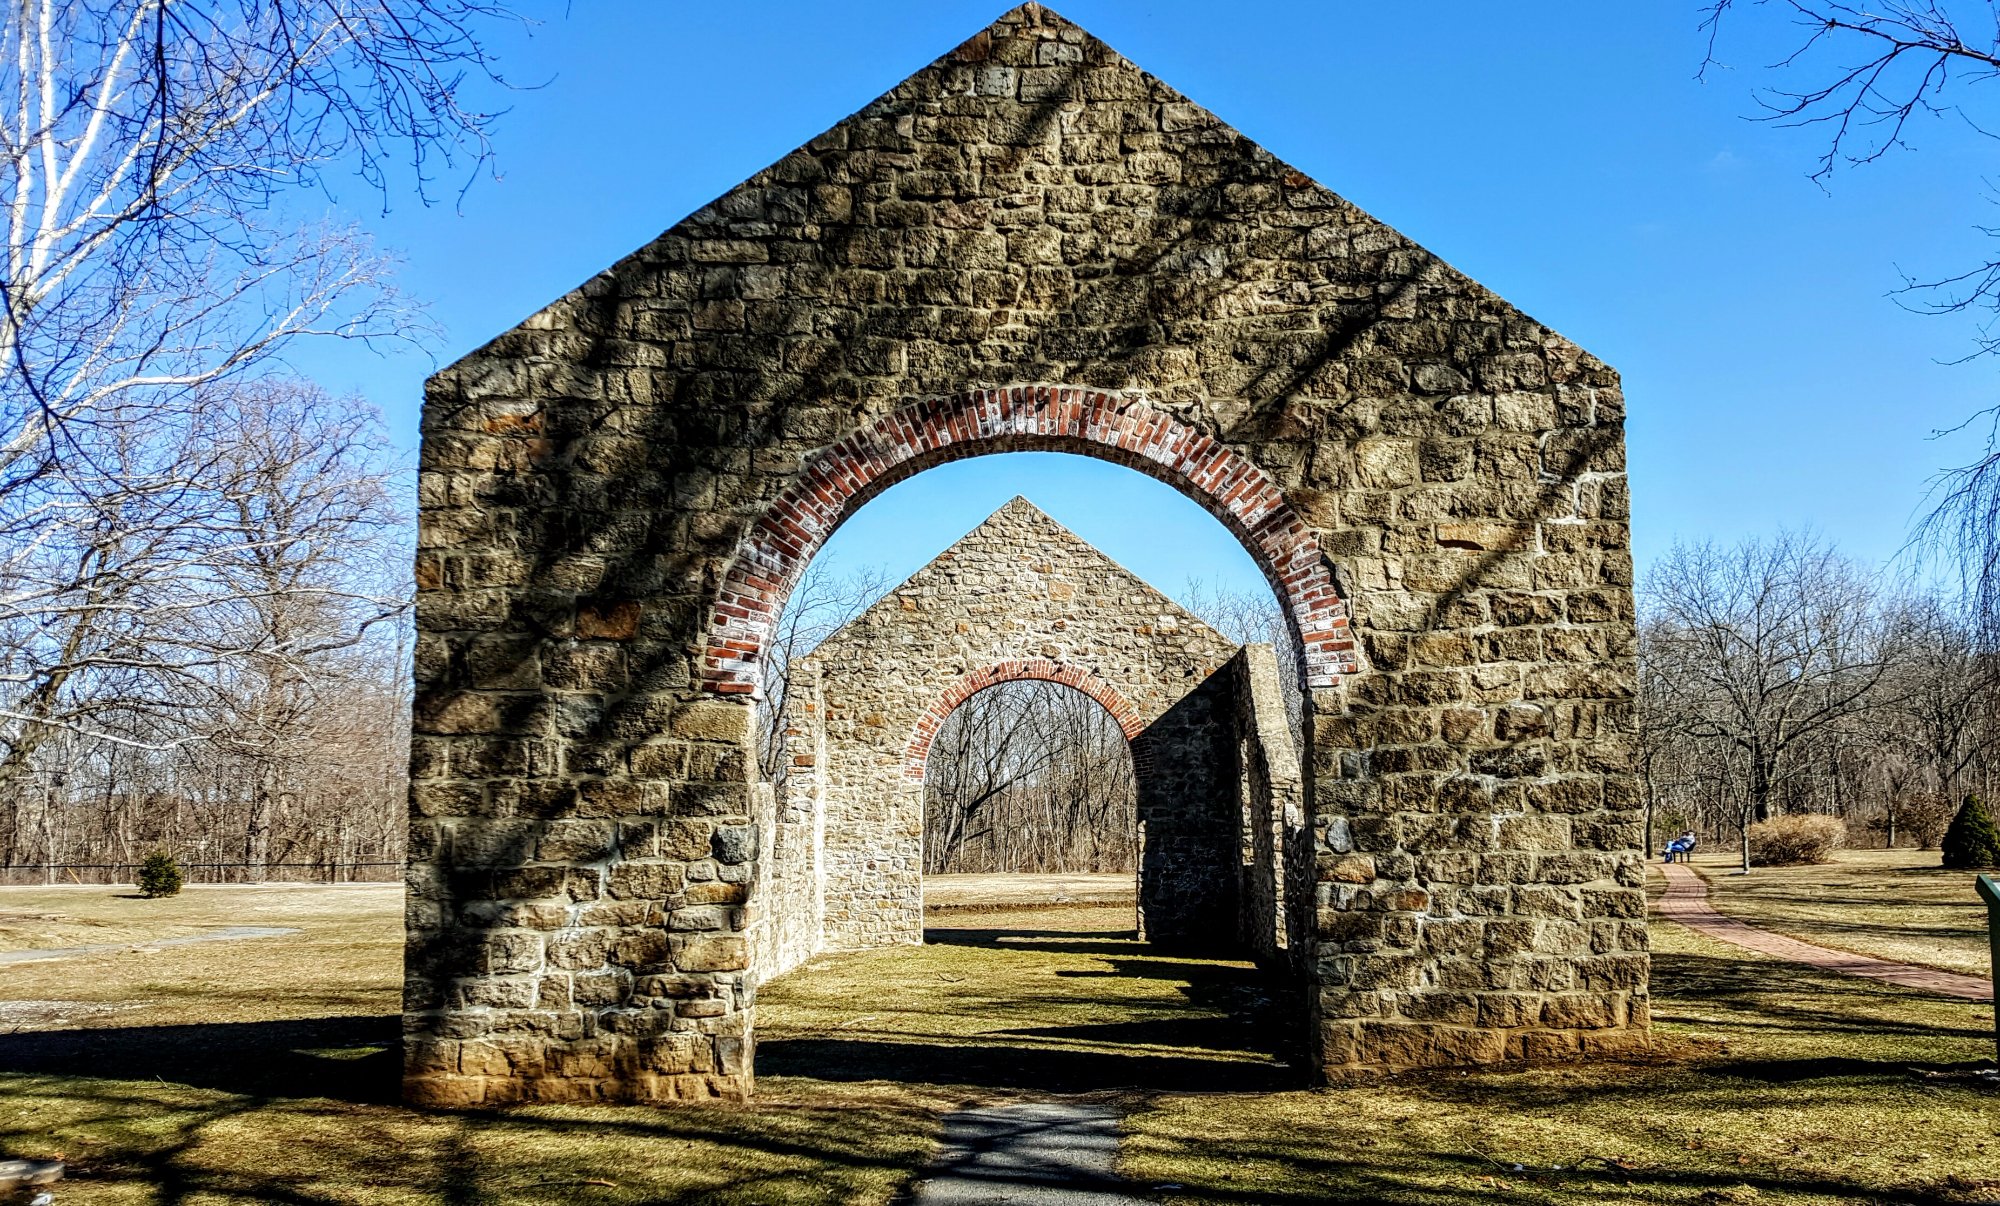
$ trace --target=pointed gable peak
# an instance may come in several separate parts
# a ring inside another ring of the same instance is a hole
[[[1023,538],[1073,546],[1102,561],[1122,573],[1130,574],[1107,555],[1022,495],[1016,495],[953,544],[946,554],[968,543],[1018,542]]]
[[[1090,600],[1088,610],[1124,617],[1118,622],[1138,632],[1186,633],[1189,639],[1217,654],[1216,664],[1236,648],[1235,643],[1021,495],[1014,496],[811,651],[814,659],[843,656],[842,650],[880,640],[882,630],[912,623],[935,626],[941,617],[985,609],[995,600],[1015,627],[1074,617],[1072,600]]]
[[[1019,5],[1000,14],[987,27],[966,40],[946,56],[946,61],[961,62],[979,61],[985,58],[993,40],[1006,37],[1016,30],[1039,30],[1059,36],[1065,31],[1071,31],[1073,40],[1100,41],[1081,26],[1041,4],[1031,2]]]
[[[1079,29],[1083,28],[1045,5],[1029,0],[999,15],[992,24],[1020,24],[1025,26],[1057,29],[1066,28]]]
[[[1001,519],[1019,519],[1031,521],[1040,521],[1058,528],[1063,528],[1061,524],[1024,496],[1017,494],[987,517],[980,527]]]

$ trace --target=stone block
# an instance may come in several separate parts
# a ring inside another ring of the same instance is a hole
[[[657,831],[656,845],[660,858],[686,860],[699,859],[709,854],[715,826],[709,821],[696,819],[676,819],[665,822]]]
[[[742,743],[750,740],[750,728],[753,712],[748,706],[735,703],[715,702],[682,705],[674,711],[667,730],[674,736],[695,740]]]
[[[686,871],[680,866],[663,862],[627,862],[613,865],[609,870],[608,896],[618,900],[661,900],[680,891]]]
[[[1548,998],[1543,1004],[1541,1019],[1542,1025],[1555,1029],[1590,1029],[1611,1027],[1621,1025],[1623,1021],[1616,998],[1595,994],[1562,994]]]
[[[546,823],[535,845],[537,858],[545,862],[594,863],[608,856],[614,845],[614,825],[604,821],[554,821]]]
[[[708,972],[739,971],[748,967],[748,947],[742,936],[723,934],[674,934],[672,938],[672,964],[682,972]]]
[[[610,962],[626,968],[649,968],[666,962],[669,952],[669,935],[658,930],[647,928],[622,932],[611,943],[608,956]]]

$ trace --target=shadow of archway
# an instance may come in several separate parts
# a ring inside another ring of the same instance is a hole
[[[912,1084],[1060,1094],[1107,1092],[1254,1093],[1303,1088],[1309,1083],[1289,1019],[1297,1010],[1275,978],[1248,961],[1187,956],[1140,942],[1129,929],[1089,928],[1086,918],[1066,928],[1001,928],[988,913],[974,926],[930,926],[923,946],[832,956],[777,981],[760,1005],[759,1076],[835,1082],[896,1081]],[[857,982],[871,986],[866,996],[852,995]]]
[[[256,1098],[319,1097],[364,1104],[388,1104],[398,1101],[400,1069],[400,1015],[339,1016],[267,1021],[29,1031],[0,1036],[0,1073],[166,1082]]]

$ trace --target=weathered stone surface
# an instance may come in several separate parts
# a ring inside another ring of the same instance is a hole
[[[743,884],[749,926],[773,889],[757,872],[776,836],[759,826],[752,862],[718,861],[716,848],[582,859],[560,831],[482,831],[490,821],[680,821],[743,827],[775,803],[755,777],[748,695],[773,619],[811,554],[850,511],[897,481],[956,457],[1018,448],[1085,453],[1147,471],[1202,503],[1244,541],[1306,640],[1308,754],[1300,767],[1310,847],[1286,869],[1310,877],[1291,892],[1320,1068],[1331,1078],[1425,1064],[1596,1054],[1643,1041],[1646,1013],[1631,764],[1634,665],[1621,394],[1612,370],[1221,123],[1074,26],[1029,5],[430,381],[424,410],[406,1030],[412,1100],[483,1107],[527,1100],[680,1100],[748,1092],[753,979],[715,939],[749,931],[664,931],[655,920],[603,924],[610,950],[642,955],[648,933],[696,942],[706,1005],[689,1016],[637,1002],[631,985],[655,966],[608,964],[603,974],[545,966],[542,930],[473,920],[483,905],[640,902],[668,917],[688,884]],[[462,985],[536,979],[536,1007],[466,1005]],[[1505,825],[1559,819],[1596,860],[1555,859],[1560,826]],[[1330,875],[1347,853],[1374,861],[1369,883]],[[1534,1011],[1487,1007],[1492,993],[1548,998]],[[1405,890],[1428,892],[1428,910],[1386,907]],[[504,1070],[479,1043],[508,1043]]]

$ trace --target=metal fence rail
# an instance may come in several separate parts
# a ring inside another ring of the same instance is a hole
[[[257,864],[238,862],[181,863],[186,884],[268,883],[400,883],[404,866],[402,861],[376,860],[372,861],[328,861]],[[105,885],[134,883],[141,862],[0,865],[0,886]]]

